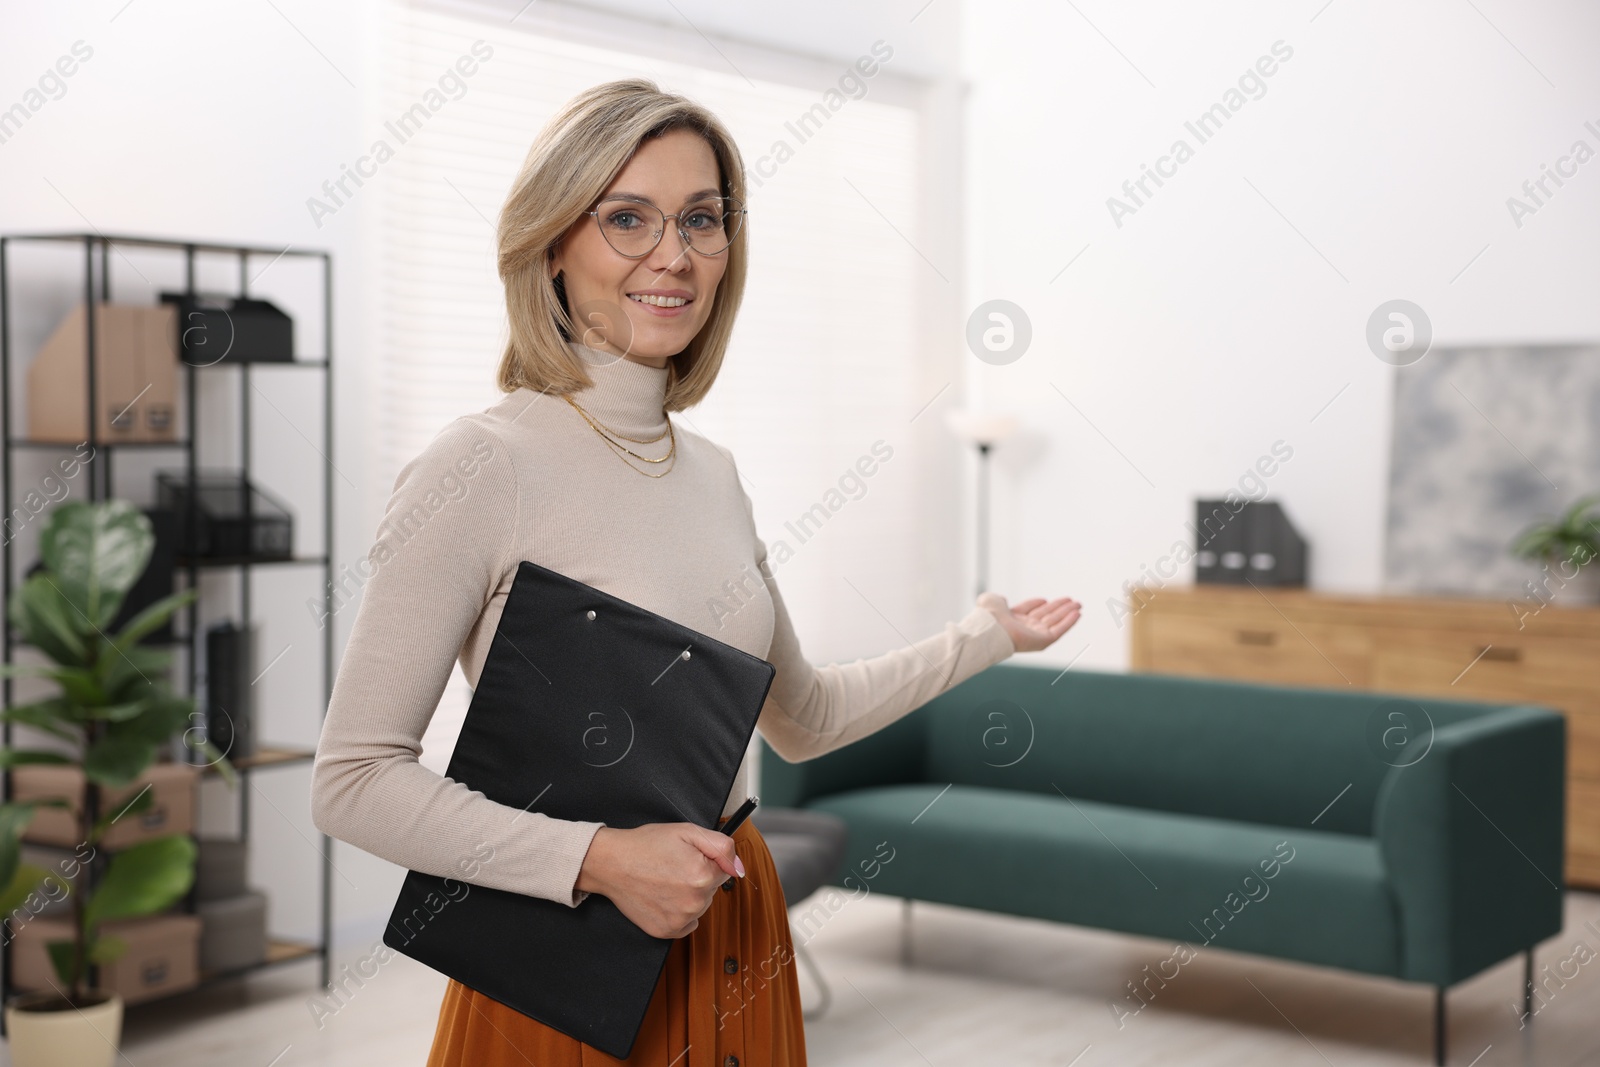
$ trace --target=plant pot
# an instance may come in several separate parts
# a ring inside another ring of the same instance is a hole
[[[61,995],[52,990],[21,993],[13,996],[4,1009],[7,1039],[12,1067],[111,1067],[117,1060],[121,1036],[124,1003],[119,994],[91,991],[91,1003],[75,1008]]]

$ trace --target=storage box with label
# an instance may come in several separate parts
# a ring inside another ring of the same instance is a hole
[[[109,827],[99,843],[102,848],[112,851],[168,834],[193,832],[197,787],[202,768],[175,762],[153,763],[140,777],[121,789],[101,789],[101,814],[119,810],[149,785],[153,797],[146,811],[120,816]],[[22,835],[24,841],[73,847],[82,843],[80,821],[85,784],[84,772],[75,765],[34,764],[12,767],[13,801],[37,800],[49,797],[68,797],[73,803],[73,809],[51,806],[37,808]]]
[[[201,837],[196,839],[197,849],[195,888],[196,900],[205,901],[236,897],[248,891],[247,877],[248,867],[248,841],[242,839]]]
[[[197,905],[197,913],[203,922],[199,953],[200,967],[205,974],[249,967],[265,960],[267,948],[267,895],[260,890],[250,889],[243,893],[225,898],[202,901]]]
[[[175,441],[178,384],[177,319],[173,305],[146,306],[96,303],[93,317],[97,426],[93,441]],[[72,310],[41,347],[27,369],[27,437],[42,441],[80,442],[89,440],[88,415],[89,392],[87,316],[83,303]]]
[[[121,995],[126,1003],[131,1004],[196,987],[199,980],[199,944],[203,923],[199,916],[181,913],[164,913],[158,915],[103,922],[98,930],[102,936],[115,936],[128,946],[120,958],[100,966],[99,986]],[[13,985],[19,989],[47,989],[59,984],[59,978],[50,962],[46,946],[50,942],[72,938],[70,920],[41,917],[13,926]]]

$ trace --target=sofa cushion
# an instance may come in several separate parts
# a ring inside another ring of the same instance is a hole
[[[951,782],[1056,795],[1055,789],[1107,803],[1358,835],[1371,835],[1377,790],[1393,763],[1410,757],[1405,749],[1386,752],[1377,739],[1405,735],[1394,723],[1414,722],[1419,755],[1430,741],[1428,724],[1439,727],[1479,715],[1497,706],[1340,690],[1239,683],[1217,679],[1070,670],[999,664],[965,681],[918,710],[925,720],[923,781]]]
[[[847,857],[887,856],[870,887],[878,892],[1181,941],[1199,950],[1209,945],[1380,974],[1398,971],[1397,914],[1374,839],[1158,811],[1002,789],[940,783],[863,788],[816,798],[808,806],[842,816],[850,827]]]

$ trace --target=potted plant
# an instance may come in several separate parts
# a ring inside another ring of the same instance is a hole
[[[140,777],[194,714],[194,699],[174,694],[164,678],[171,654],[139,643],[196,596],[193,589],[171,595],[142,610],[115,634],[107,634],[129,590],[148,564],[155,540],[148,517],[126,501],[74,502],[57,506],[40,536],[42,564],[12,595],[7,616],[20,635],[52,661],[48,666],[0,664],[0,677],[32,676],[53,680],[60,691],[51,697],[5,708],[4,719],[51,735],[49,748],[0,747],[0,769],[29,764],[70,764],[82,769],[86,796],[75,806],[66,797],[0,804],[0,917],[13,917],[49,883],[70,897],[72,938],[46,944],[59,988],[15,995],[3,1008],[15,1067],[111,1065],[121,1038],[122,999],[114,993],[88,986],[90,964],[111,963],[127,949],[125,943],[101,930],[106,921],[154,914],[170,907],[186,895],[194,878],[196,846],[189,834],[168,834],[114,852],[89,893],[86,880],[102,837],[116,819],[148,810],[153,796],[148,789],[106,811],[104,790],[121,790]],[[66,878],[20,860],[21,835],[39,805],[76,807],[84,865]],[[223,754],[207,741],[200,746],[232,785],[237,778]]]
[[[1600,494],[1592,494],[1576,500],[1562,515],[1541,521],[1521,533],[1510,548],[1514,556],[1540,562],[1547,572],[1539,583],[1549,590],[1551,599],[1592,602],[1600,601],[1600,566],[1589,565],[1600,553]]]

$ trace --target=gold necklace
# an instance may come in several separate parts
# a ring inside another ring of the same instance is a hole
[[[654,443],[668,436],[671,428],[669,420],[668,429],[652,438],[644,439],[629,437],[609,427],[605,427],[605,432],[619,438],[637,443]],[[591,426],[599,425],[588,413],[567,395],[562,394],[564,399],[590,421]]]
[[[667,417],[667,429],[653,438],[644,439],[634,438],[620,433],[609,427],[603,427],[570,397],[563,394],[563,398],[573,407],[628,467],[647,477],[658,478],[665,476],[672,468],[663,471],[659,474],[652,474],[636,467],[623,457],[623,453],[647,463],[658,464],[674,458],[676,448],[675,434],[671,420]],[[614,441],[608,434],[635,443],[653,443],[669,436],[671,440],[667,453],[658,459],[641,455]]]

